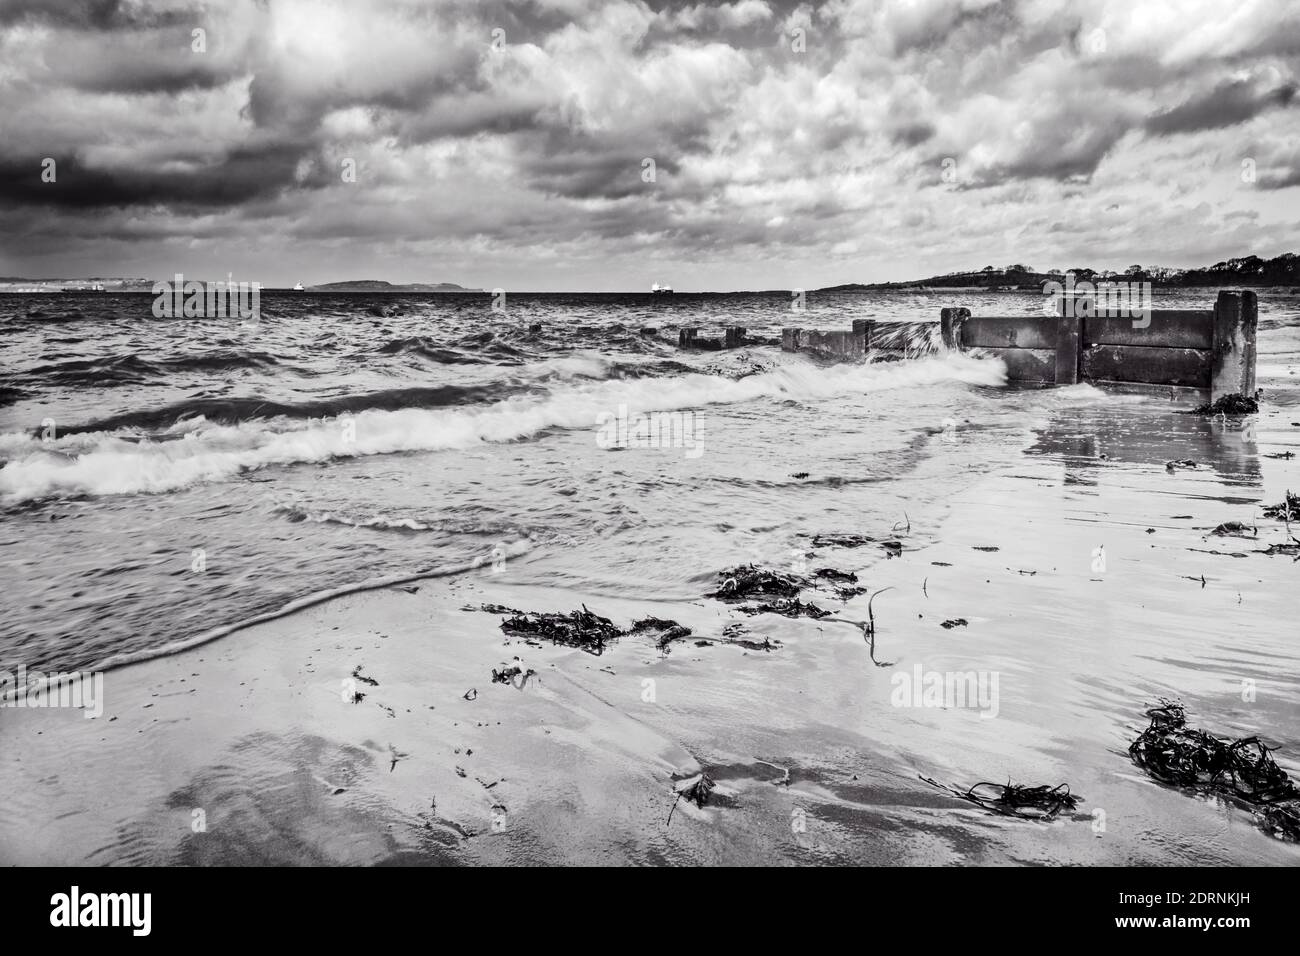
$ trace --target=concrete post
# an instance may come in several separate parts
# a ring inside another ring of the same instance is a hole
[[[965,308],[942,308],[941,313],[941,328],[942,338],[945,348],[952,350],[959,350],[963,348],[961,333],[962,324],[972,316],[970,310]]]
[[[698,327],[683,327],[679,329],[679,348],[688,348],[693,346],[696,335],[698,331]]]
[[[1214,311],[1212,355],[1211,360],[1211,402],[1231,393],[1253,398],[1256,390],[1256,353],[1257,297],[1254,291],[1220,291]]]
[[[782,328],[782,351],[798,352],[800,348],[800,340],[802,332],[802,328]]]
[[[733,348],[740,347],[743,343],[746,330],[744,327],[726,327],[724,345],[727,348]]]
[[[1057,299],[1058,320],[1055,380],[1056,385],[1071,385],[1079,382],[1082,357],[1083,329],[1083,321],[1075,307],[1075,300],[1063,296]]]

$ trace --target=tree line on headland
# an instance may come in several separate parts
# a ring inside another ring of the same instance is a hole
[[[1040,272],[1025,264],[1014,264],[999,268],[991,265],[977,271],[956,272],[915,281],[866,284],[850,284],[832,287],[819,291],[880,291],[925,288],[977,288],[991,291],[1036,289],[1048,282],[1062,282],[1067,274],[1073,274],[1076,281],[1106,281],[1151,282],[1154,287],[1207,287],[1230,286],[1263,287],[1291,287],[1300,293],[1300,255],[1288,253],[1266,260],[1254,255],[1225,260],[1208,267],[1185,269],[1134,264],[1120,272],[1079,267]]]

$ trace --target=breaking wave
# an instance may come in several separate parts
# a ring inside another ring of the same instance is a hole
[[[199,483],[223,481],[264,467],[406,452],[424,452],[467,448],[484,443],[523,440],[548,429],[594,427],[600,412],[614,412],[621,404],[636,412],[666,411],[768,399],[816,400],[841,394],[916,388],[949,382],[988,386],[1005,384],[1005,365],[999,360],[984,360],[961,354],[946,354],[910,362],[820,367],[803,360],[740,378],[696,373],[665,378],[630,378],[567,382],[547,394],[524,394],[473,407],[393,407],[389,402],[325,420],[284,415],[225,424],[202,417],[176,423],[160,436],[121,432],[122,427],[142,424],[140,418],[101,423],[101,429],[66,435],[48,443],[28,434],[0,435],[0,495],[8,505],[51,497],[172,492]]]

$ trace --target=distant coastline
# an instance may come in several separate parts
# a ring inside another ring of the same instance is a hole
[[[0,293],[79,293],[94,292],[117,293],[148,293],[153,291],[156,280],[149,278],[123,277],[48,278],[0,277]],[[421,283],[395,284],[380,280],[365,279],[328,283],[306,287],[302,292],[333,293],[477,293],[485,290],[464,287],[454,283]],[[263,286],[264,291],[294,291],[289,287]],[[218,278],[197,280],[204,283],[227,281]]]
[[[818,292],[881,292],[974,291],[987,292],[1039,291],[1047,282],[1062,282],[1067,274],[1074,274],[1075,281],[1150,282],[1154,288],[1176,288],[1230,286],[1258,288],[1275,287],[1292,287],[1300,289],[1300,254],[1286,253],[1268,261],[1256,256],[1225,260],[1208,267],[1188,269],[1134,265],[1121,272],[1080,267],[1039,272],[1019,263],[1001,268],[989,266],[977,271],[967,271],[902,282],[840,285],[814,290]]]
[[[957,272],[906,281],[843,284],[809,290],[818,293],[891,292],[1039,292],[1047,282],[1063,282],[1071,274],[1076,282],[1150,282],[1153,290],[1195,288],[1231,287],[1292,289],[1300,293],[1300,254],[1287,253],[1268,260],[1255,256],[1225,260],[1203,268],[1186,268],[1132,265],[1121,272],[1080,267],[1039,271],[1022,264]],[[29,278],[19,277],[0,277],[0,293],[21,293],[152,292],[156,279],[134,277]],[[400,294],[479,293],[486,291],[449,282],[396,284],[374,278],[323,283],[296,289],[286,286],[262,286],[265,292]],[[788,294],[788,289],[738,290],[703,294]],[[604,294],[617,295],[637,294],[625,292]],[[537,294],[520,290],[517,294]]]

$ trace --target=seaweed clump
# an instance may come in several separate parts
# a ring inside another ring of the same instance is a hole
[[[815,573],[817,577],[832,581],[845,582],[853,584],[857,584],[858,578],[855,573],[842,571],[832,568],[823,568],[817,570]]]
[[[510,634],[520,634],[540,637],[553,643],[576,647],[597,656],[604,653],[606,643],[616,640],[623,635],[610,619],[595,614],[583,606],[581,611],[574,611],[567,614],[543,612],[519,612],[503,621],[500,626],[503,631]]]
[[[537,673],[531,668],[525,669],[521,660],[516,655],[511,663],[502,664],[500,668],[493,668],[491,674],[492,682],[513,685],[520,689],[525,686],[529,677],[533,676]]]
[[[740,622],[733,622],[724,626],[722,642],[742,647],[748,650],[768,652],[779,649],[783,646],[780,641],[775,641],[768,637],[764,636],[761,643],[748,637],[748,633]]]
[[[814,573],[816,577],[829,582],[836,595],[843,600],[847,600],[866,592],[866,588],[857,585],[858,577],[855,573],[842,571],[832,568],[821,568]]]
[[[1258,529],[1253,526],[1249,526],[1239,521],[1228,521],[1218,525],[1209,533],[1218,536],[1255,537],[1258,533]]]
[[[957,797],[996,814],[1027,819],[1051,820],[1064,810],[1074,811],[1081,799],[1071,793],[1068,784],[1063,783],[1053,787],[1047,785],[1029,786],[1008,783],[1004,785],[987,782],[977,783],[966,790],[945,786],[930,778],[921,776],[922,780]]]
[[[871,543],[875,543],[876,539],[867,535],[842,533],[816,534],[812,539],[812,547],[832,547],[855,548]]]
[[[803,617],[818,619],[828,617],[832,612],[823,609],[814,604],[802,602],[796,598],[785,600],[778,600],[773,602],[744,606],[738,609],[743,613],[749,614],[770,613],[792,618]]]
[[[706,806],[716,785],[712,778],[705,771],[696,775],[678,782],[674,786],[674,791],[676,795],[665,826],[671,823],[671,819],[677,805],[682,799],[695,803],[700,808]]]
[[[1281,520],[1289,521],[1293,518],[1300,518],[1300,496],[1294,495],[1289,490],[1285,493],[1283,501],[1277,504],[1264,506],[1263,511],[1264,516]]]
[[[794,598],[806,585],[806,581],[798,576],[757,567],[749,564],[722,571],[719,575],[719,587],[705,596],[724,600],[742,600],[756,595]]]
[[[1259,814],[1264,828],[1290,841],[1300,841],[1300,789],[1272,758],[1270,749],[1256,736],[1230,740],[1222,739],[1206,731],[1187,727],[1184,706],[1162,698],[1159,705],[1146,711],[1151,724],[1130,744],[1129,753],[1135,763],[1161,782],[1230,799]]]
[[[659,650],[667,654],[672,641],[688,638],[692,633],[691,629],[672,620],[649,617],[633,622],[630,633],[659,632],[655,638],[656,646]]]
[[[1258,401],[1254,398],[1237,393],[1222,396],[1211,403],[1205,403],[1193,409],[1192,414],[1203,415],[1240,415],[1257,413],[1259,409]]]
[[[773,597],[774,601],[745,605],[738,609],[745,614],[772,613],[788,617],[807,617],[818,619],[831,614],[813,604],[801,602],[796,596],[810,583],[801,576],[760,568],[750,564],[719,572],[720,587],[706,596],[729,602],[761,597]]]

